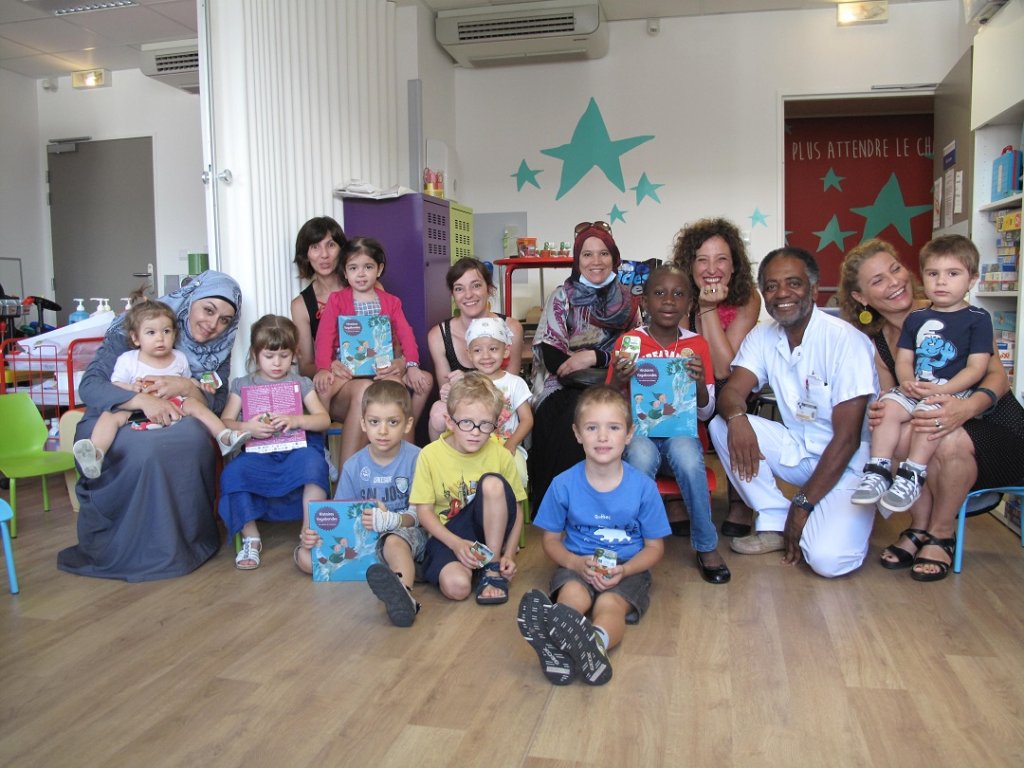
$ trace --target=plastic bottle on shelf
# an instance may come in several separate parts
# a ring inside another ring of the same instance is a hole
[[[121,297],[120,300],[124,302],[124,309],[123,311],[127,312],[131,307],[131,297]]]
[[[96,306],[95,310],[91,313],[91,317],[101,313],[103,310],[103,303],[105,299],[98,297],[90,297],[90,300],[96,302]]]
[[[74,311],[70,313],[68,318],[69,324],[89,319],[90,315],[84,305],[84,299],[80,298],[75,298],[72,300],[78,303]]]

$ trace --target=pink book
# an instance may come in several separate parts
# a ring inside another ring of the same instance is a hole
[[[303,407],[300,382],[294,381],[285,381],[268,384],[251,385],[241,387],[242,421],[256,420],[263,421],[269,420],[269,414],[303,415]],[[298,429],[279,433],[263,439],[252,438],[245,446],[246,452],[259,453],[266,453],[286,451],[307,446],[305,430]]]

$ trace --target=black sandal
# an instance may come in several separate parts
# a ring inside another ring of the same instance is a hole
[[[908,538],[917,548],[914,554],[897,546],[898,542],[883,549],[883,556],[887,553],[895,557],[896,561],[890,561],[880,557],[882,567],[892,570],[907,568],[914,564],[917,552],[925,545],[930,542],[930,535],[926,530],[909,528],[900,533],[900,538]]]
[[[943,550],[951,559],[948,563],[925,557],[917,556],[914,561],[914,566],[921,565],[934,565],[940,569],[934,573],[915,570],[911,570],[911,577],[915,580],[923,582],[930,582],[942,580],[947,576],[952,567],[956,542],[955,537],[941,539],[932,538],[925,544],[936,546]]]

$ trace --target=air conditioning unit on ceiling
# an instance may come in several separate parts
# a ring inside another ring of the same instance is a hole
[[[141,47],[141,58],[140,69],[146,75],[173,87],[195,94],[199,94],[199,56],[197,40],[162,43],[146,44]]]
[[[438,12],[435,24],[435,37],[457,63],[464,67],[498,66],[511,64],[592,59],[604,56],[608,50],[609,33],[598,0],[546,0],[540,1]]]

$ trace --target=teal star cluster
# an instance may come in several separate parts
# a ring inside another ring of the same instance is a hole
[[[538,169],[536,170],[530,168],[524,158],[515,174],[511,174],[511,177],[516,178],[517,187],[517,191],[521,191],[524,185],[528,183],[540,190],[540,186],[537,181],[536,176],[544,171]]]
[[[543,154],[559,159],[563,164],[556,200],[561,198],[574,187],[595,167],[599,168],[611,183],[624,193],[625,187],[620,159],[623,154],[652,139],[654,135],[641,135],[615,140],[611,139],[599,108],[595,100],[591,98],[586,109],[577,124],[569,143],[541,150]]]
[[[663,184],[655,184],[650,182],[646,173],[643,173],[637,185],[629,189],[636,192],[636,203],[638,206],[645,197],[649,197],[660,204],[661,202],[657,194],[657,189],[665,185]]]
[[[840,227],[837,215],[834,214],[824,229],[820,231],[813,232],[819,239],[818,247],[816,252],[820,252],[826,248],[829,244],[834,243],[842,253],[845,249],[844,242],[846,238],[856,234],[856,230],[846,231],[842,231]]]
[[[908,245],[912,243],[911,219],[933,210],[931,204],[912,206],[906,205],[897,175],[893,173],[877,195],[872,205],[850,209],[853,213],[866,218],[862,239],[866,240],[875,237],[891,224]]]

